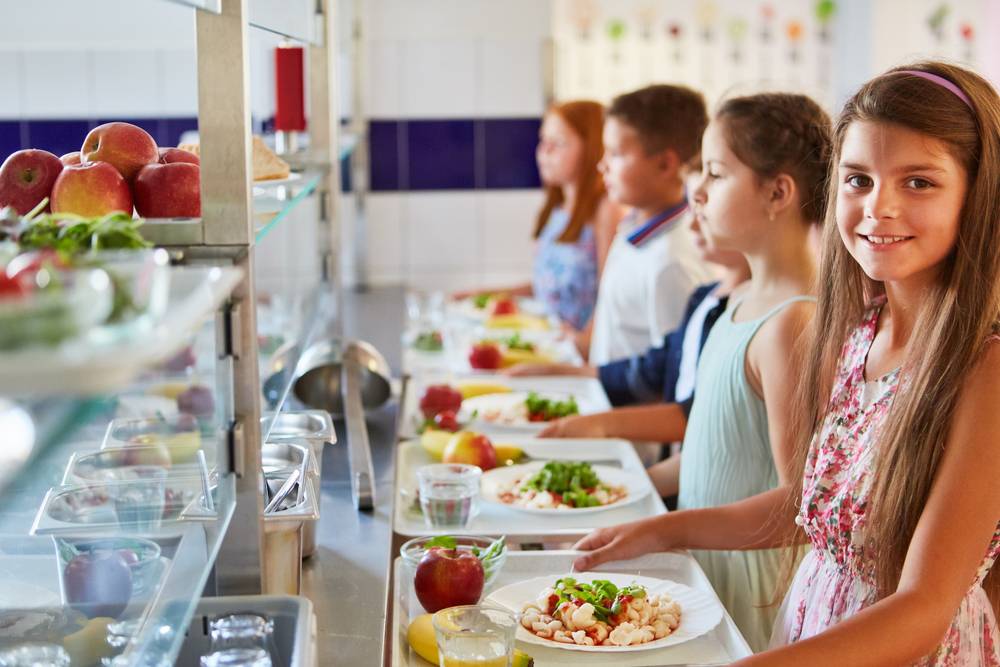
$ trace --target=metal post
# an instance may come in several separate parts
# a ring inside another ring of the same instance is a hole
[[[262,591],[263,539],[260,446],[260,386],[257,355],[251,186],[251,125],[250,120],[247,0],[221,0],[221,14],[196,12],[198,61],[199,127],[201,145],[202,213],[205,245],[243,248],[234,262],[244,270],[243,279],[234,291],[227,341],[233,364],[233,400],[234,422],[231,428],[230,469],[236,473],[236,504],[234,516],[216,562],[218,589],[221,594],[250,594]]]
[[[321,218],[321,241],[324,247],[322,262],[324,278],[334,290],[339,289],[339,256],[341,244],[338,209],[340,186],[339,156],[338,77],[335,0],[317,0],[316,35],[314,42],[308,46],[309,112],[308,119],[311,151],[315,156],[323,158],[327,164],[328,169],[319,190]]]

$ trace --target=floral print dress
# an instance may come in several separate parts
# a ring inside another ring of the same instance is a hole
[[[779,614],[770,646],[775,647],[816,635],[877,601],[870,555],[865,548],[865,515],[873,474],[873,449],[899,384],[899,369],[873,381],[865,382],[864,369],[868,351],[873,342],[882,302],[875,303],[860,326],[852,333],[843,350],[828,412],[812,444],[805,470],[802,504],[796,522],[804,528],[812,547],[802,562]],[[916,664],[922,667],[1000,666],[1000,631],[990,602],[981,584],[1000,553],[1000,528],[999,524],[976,578],[963,599],[951,625],[938,648]]]

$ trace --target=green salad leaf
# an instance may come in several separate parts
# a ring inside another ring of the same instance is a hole
[[[474,306],[478,309],[485,309],[493,295],[489,293],[483,293],[473,297],[473,302]]]
[[[644,598],[647,594],[645,587],[635,584],[619,588],[612,582],[608,580],[594,580],[590,583],[580,582],[571,577],[564,577],[557,580],[553,588],[559,599],[557,604],[579,600],[585,603],[589,603],[595,608],[595,616],[602,621],[607,621],[610,617],[620,613],[626,598]]]
[[[151,247],[150,243],[144,239],[138,231],[144,221],[122,212],[114,212],[100,217],[88,218],[66,213],[41,215],[32,219],[26,219],[26,225],[19,235],[18,242],[24,250],[49,248],[71,255],[93,251],[123,249],[141,249]]]
[[[523,482],[521,490],[534,490],[540,492],[547,492],[561,495],[564,503],[578,508],[599,506],[600,502],[589,492],[602,484],[600,480],[588,462],[549,461],[536,473]]]
[[[565,400],[551,399],[543,397],[536,392],[530,392],[525,402],[529,415],[529,421],[548,421],[573,415],[579,414],[579,407],[573,395]]]

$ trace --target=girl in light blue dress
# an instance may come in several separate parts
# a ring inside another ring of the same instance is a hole
[[[799,370],[794,353],[800,336],[813,314],[814,257],[810,249],[811,226],[822,218],[826,200],[826,177],[831,149],[829,117],[810,99],[800,95],[765,94],[725,101],[706,131],[702,145],[703,175],[692,197],[699,225],[710,243],[745,254],[751,269],[751,280],[732,294],[728,307],[711,330],[699,360],[695,396],[681,450],[678,512],[595,532],[576,545],[587,553],[576,562],[577,569],[589,569],[600,563],[689,545],[689,527],[697,524],[700,509],[739,501],[790,482],[793,451],[791,403]],[[767,647],[777,609],[775,601],[781,561],[780,550],[695,551],[694,554],[749,644],[757,651]],[[745,541],[749,550],[760,536],[747,533]]]

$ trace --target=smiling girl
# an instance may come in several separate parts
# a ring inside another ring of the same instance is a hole
[[[1000,346],[997,335],[1000,292],[1000,97],[982,77],[956,66],[929,62],[890,71],[868,83],[846,104],[836,129],[832,192],[837,204],[828,214],[824,238],[823,276],[808,369],[798,398],[798,476],[792,485],[726,506],[674,515],[653,525],[597,532],[578,546],[595,550],[585,564],[666,548],[753,549],[789,543],[785,531],[794,529],[792,542],[810,542],[812,550],[801,563],[783,604],[770,651],[739,663],[749,665],[867,665],[1000,666],[1000,634],[996,617],[1000,588],[995,562],[1000,551],[1000,452]]]

